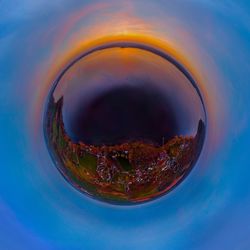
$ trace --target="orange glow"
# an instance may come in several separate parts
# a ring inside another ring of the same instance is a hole
[[[98,4],[81,10],[68,20],[65,24],[54,42],[54,50],[52,51],[50,61],[45,65],[41,65],[41,69],[37,74],[34,80],[39,83],[39,89],[34,97],[35,107],[33,111],[33,118],[35,130],[35,134],[39,133],[41,121],[41,114],[48,94],[54,81],[65,67],[77,57],[87,51],[104,44],[119,42],[131,42],[149,46],[157,49],[169,55],[186,68],[198,85],[204,100],[208,117],[208,124],[210,133],[208,135],[208,148],[207,152],[212,151],[223,139],[223,131],[215,131],[216,125],[220,119],[226,119],[220,115],[225,114],[223,106],[219,104],[220,94],[210,83],[213,78],[215,83],[219,81],[219,77],[213,67],[213,62],[208,55],[200,53],[199,49],[195,42],[195,38],[191,37],[185,30],[180,30],[180,27],[176,27],[185,38],[187,42],[185,45],[174,39],[170,39],[166,34],[162,34],[158,31],[154,29],[154,24],[146,22],[136,17],[129,16],[125,13],[119,13],[111,20],[104,22],[94,22],[91,27],[84,27],[80,30],[69,37],[65,42],[63,48],[57,46],[73,28],[76,23],[94,11],[108,7],[106,4]],[[208,81],[207,76],[203,74],[201,65],[205,62],[208,63],[214,72],[208,72],[212,75],[209,75],[210,82]]]

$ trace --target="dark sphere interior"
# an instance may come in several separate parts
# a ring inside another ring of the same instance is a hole
[[[136,85],[129,85],[116,86],[93,97],[87,104],[83,100],[82,105],[78,105],[77,110],[74,110],[71,120],[67,122],[69,131],[67,132],[75,142],[81,141],[88,144],[97,145],[113,145],[126,142],[137,141],[142,141],[160,145],[170,139],[179,134],[178,123],[175,114],[178,111],[171,107],[167,99],[162,90],[149,84]]]

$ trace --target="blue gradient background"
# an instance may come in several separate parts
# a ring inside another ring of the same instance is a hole
[[[161,0],[113,1],[35,0],[0,0],[0,170],[0,249],[171,249],[250,249],[250,166],[249,162],[250,116],[250,86],[249,82],[250,62],[250,1],[177,0],[173,1]],[[58,63],[56,59],[74,47],[74,41],[100,35],[115,27],[113,31],[125,33],[134,27],[139,32],[161,37],[162,41],[171,40],[199,73],[206,104],[210,107],[208,113],[208,133],[202,154],[196,166],[187,179],[168,195],[152,202],[132,207],[108,205],[91,199],[79,193],[64,180],[53,165],[44,142],[41,123],[46,94],[50,86],[46,84],[47,77]],[[61,29],[80,9],[87,12],[62,34]]]

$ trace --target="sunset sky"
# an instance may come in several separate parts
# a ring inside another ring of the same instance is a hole
[[[126,0],[101,1],[53,0],[0,0],[0,172],[0,249],[153,249],[157,250],[174,249],[250,249],[250,221],[249,217],[250,205],[250,165],[249,161],[250,121],[250,61],[250,2],[241,0],[223,0],[219,1],[205,0]],[[76,56],[93,47],[114,41],[127,41],[155,46],[170,55],[183,65],[196,81],[203,97],[207,113],[207,131],[205,143],[200,158],[189,176],[175,189],[169,194],[149,203],[133,206],[115,206],[96,201],[78,192],[65,181],[54,166],[45,144],[43,130],[43,116],[48,94],[57,76]]]

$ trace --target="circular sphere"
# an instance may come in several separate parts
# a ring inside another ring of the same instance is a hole
[[[187,71],[173,59],[167,55],[153,48],[136,44],[119,43],[96,48],[82,55],[65,68],[56,81],[49,95],[45,113],[44,130],[48,149],[56,166],[66,180],[78,190],[94,198],[111,203],[120,204],[135,204],[151,200],[170,191],[186,177],[199,157],[205,137],[206,117],[205,108],[198,87]]]

